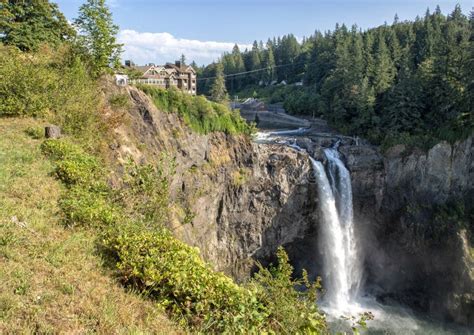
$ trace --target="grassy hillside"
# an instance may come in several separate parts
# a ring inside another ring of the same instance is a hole
[[[67,47],[58,51],[48,48],[36,53],[22,53],[13,48],[0,46],[0,60],[7,65],[0,68],[3,80],[0,85],[0,212],[0,333],[160,333],[171,334],[175,328],[165,315],[190,332],[204,333],[327,333],[325,319],[315,304],[319,283],[292,279],[292,268],[284,251],[279,251],[279,265],[271,269],[263,269],[248,283],[239,285],[223,274],[215,272],[201,257],[198,250],[178,241],[167,229],[170,209],[169,186],[173,173],[173,159],[163,152],[163,159],[144,164],[131,161],[121,165],[117,183],[110,183],[113,155],[109,144],[114,142],[114,129],[133,102],[128,95],[119,94],[107,99],[109,79],[94,79],[72,49]],[[230,134],[249,134],[253,131],[238,114],[200,97],[191,97],[175,91],[161,91],[148,88],[147,92],[163,111],[178,114],[191,130],[201,133],[220,131]],[[62,127],[63,139],[45,141],[42,137],[43,125],[42,119]],[[295,290],[302,285],[309,287],[307,291]]]
[[[96,250],[96,237],[92,231],[81,229],[66,229],[61,223],[62,217],[57,203],[64,187],[52,175],[53,167],[48,159],[44,157],[40,150],[41,139],[33,139],[40,133],[41,120],[10,118],[0,120],[0,216],[0,333],[103,333],[149,333],[174,334],[176,328],[152,303],[135,294],[126,292],[104,269],[102,259]]]

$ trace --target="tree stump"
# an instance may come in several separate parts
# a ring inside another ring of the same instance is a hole
[[[45,127],[45,137],[48,138],[57,139],[61,137],[61,131],[60,127],[52,125]]]

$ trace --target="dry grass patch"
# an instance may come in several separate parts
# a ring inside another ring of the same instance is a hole
[[[42,155],[39,148],[41,141],[24,132],[30,127],[38,127],[39,122],[31,119],[0,119],[0,208],[0,333],[79,333],[128,334],[132,333],[173,334],[176,328],[153,303],[133,293],[127,292],[108,275],[96,250],[94,232],[85,230],[69,230],[63,228],[57,202],[62,190],[60,183],[51,176],[52,166]]]

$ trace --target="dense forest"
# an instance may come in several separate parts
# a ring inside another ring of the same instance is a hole
[[[255,41],[251,50],[240,51],[236,45],[232,52],[223,55],[219,62],[223,65],[227,88],[232,96],[246,97],[253,96],[265,99],[270,103],[283,102],[286,109],[293,114],[304,114],[323,117],[339,130],[347,134],[364,136],[375,143],[388,145],[396,143],[421,144],[428,146],[439,140],[455,141],[472,132],[474,123],[472,113],[474,106],[474,16],[466,17],[458,4],[449,15],[444,15],[438,6],[432,14],[428,8],[423,18],[418,17],[413,21],[400,21],[396,15],[393,22],[364,32],[356,26],[337,25],[333,31],[317,32],[300,42],[292,35],[270,39],[264,44]],[[216,72],[217,62],[199,69],[201,93],[207,94]],[[280,85],[283,80],[288,85]]]

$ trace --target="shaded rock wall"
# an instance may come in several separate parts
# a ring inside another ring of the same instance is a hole
[[[287,245],[304,238],[314,225],[317,205],[307,178],[310,173],[311,166],[307,157],[289,148],[269,145],[257,145],[244,136],[228,136],[222,133],[199,135],[190,131],[176,115],[160,112],[142,92],[130,87],[122,90],[129,95],[132,103],[122,125],[117,128],[113,147],[114,161],[124,163],[130,156],[137,162],[144,161],[153,162],[158,160],[161,153],[165,152],[176,161],[176,171],[171,184],[173,204],[170,227],[177,236],[189,244],[199,248],[204,258],[220,270],[239,278],[247,277],[253,266],[253,260],[269,261],[279,245]],[[191,214],[191,223],[183,224],[186,214]],[[118,163],[117,171],[122,168]]]
[[[473,232],[472,219],[474,167],[473,158],[473,142],[471,138],[452,146],[444,142],[437,145],[427,152],[416,151],[408,154],[404,146],[397,146],[390,149],[383,158],[374,147],[341,147],[352,175],[355,214],[366,260],[367,284],[374,294],[382,299],[393,299],[444,319],[472,325],[474,321],[474,272],[472,254],[469,238]]]

